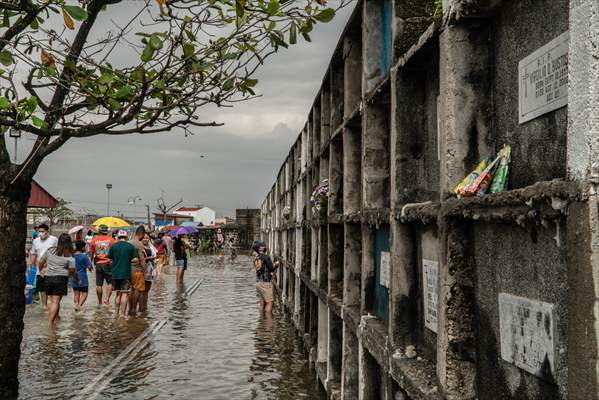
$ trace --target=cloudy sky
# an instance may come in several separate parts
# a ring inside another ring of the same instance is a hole
[[[133,217],[142,217],[145,213],[144,203],[149,203],[153,212],[163,189],[168,203],[173,203],[182,198],[187,206],[202,204],[215,209],[218,215],[234,215],[236,208],[259,207],[291,145],[303,126],[342,30],[354,5],[353,3],[338,14],[330,24],[318,24],[312,35],[312,43],[302,42],[270,58],[258,74],[260,83],[258,88],[263,97],[238,105],[233,109],[207,110],[200,118],[225,122],[225,127],[196,129],[195,134],[187,137],[181,132],[140,136],[134,135],[117,137],[101,136],[83,139],[73,139],[43,162],[36,176],[37,181],[54,195],[71,202],[72,209],[105,213],[107,196],[106,183],[112,183],[111,208],[113,215],[118,211]],[[128,205],[128,198],[140,196],[135,206]],[[28,141],[23,139],[23,151]]]

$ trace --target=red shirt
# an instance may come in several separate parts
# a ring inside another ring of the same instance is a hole
[[[107,256],[110,247],[116,242],[115,239],[108,235],[98,235],[93,237],[90,243],[90,257],[95,264],[109,264],[111,261]]]
[[[166,250],[166,244],[163,242],[162,241],[159,245],[155,245],[156,250],[157,254],[165,254]]]

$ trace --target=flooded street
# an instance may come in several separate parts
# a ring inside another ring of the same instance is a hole
[[[156,280],[150,293],[150,311],[147,317],[134,317],[124,321],[115,320],[113,306],[98,306],[91,273],[89,296],[82,312],[75,313],[72,302],[72,289],[62,303],[61,319],[54,332],[48,332],[47,315],[37,303],[27,307],[20,370],[20,399],[164,399],[319,399],[314,371],[310,371],[289,318],[276,305],[274,319],[259,318],[255,303],[254,279],[249,257],[240,257],[233,263],[210,256],[191,259],[184,286],[176,289],[174,266]]]

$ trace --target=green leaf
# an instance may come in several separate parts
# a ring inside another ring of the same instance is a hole
[[[8,10],[5,10],[3,14],[3,20],[2,27],[4,27],[8,28],[10,25]]]
[[[10,107],[10,103],[8,99],[6,97],[2,96],[0,96],[0,109],[6,110],[7,109]]]
[[[31,114],[32,113],[35,111],[38,105],[38,101],[37,97],[33,96],[32,96],[27,99],[26,107],[25,108],[27,112]]]
[[[132,95],[132,89],[129,85],[125,85],[121,87],[120,87],[113,96],[115,99],[120,100],[128,100]]]
[[[98,81],[101,84],[105,85],[109,85],[114,81],[115,77],[113,73],[109,71],[104,71],[101,75]]]
[[[4,51],[0,51],[0,63],[6,66],[9,66],[14,63],[14,60],[12,55],[9,51],[5,50]]]
[[[302,21],[302,23],[300,25],[300,32],[303,33],[307,33],[311,32],[313,28],[313,24],[311,20],[309,19]]]
[[[185,29],[185,32],[187,36],[190,41],[196,41],[196,38],[194,34],[189,29]]]
[[[44,128],[47,126],[46,122],[42,119],[34,115],[31,116],[31,117],[33,125],[39,128]]]
[[[280,8],[280,3],[276,0],[270,0],[270,3],[269,1],[267,12],[269,16],[273,16],[277,14]]]
[[[7,71],[1,68],[0,69],[0,75],[2,75]]]
[[[88,110],[92,110],[96,108],[97,104],[97,99],[93,96],[87,96],[86,98],[87,108]]]
[[[232,89],[234,84],[235,78],[230,78],[224,82],[221,90],[228,91]]]
[[[34,30],[38,30],[39,28],[39,23],[38,18],[36,18],[31,22],[30,27]]]
[[[269,32],[273,31],[276,27],[276,22],[274,21],[270,21],[269,25],[267,27],[267,31]]]
[[[334,18],[335,14],[335,10],[331,8],[328,8],[323,10],[314,16],[314,18],[320,22],[325,23],[329,22]]]
[[[163,42],[162,41],[158,35],[152,35],[149,40],[149,44],[152,49],[156,51],[156,50],[160,50],[163,46]]]
[[[297,28],[295,24],[295,23],[292,22],[290,29],[289,43],[293,45],[295,45],[297,42]]]
[[[154,54],[155,50],[148,44],[147,44],[144,49],[141,56],[141,59],[143,62],[147,62],[151,61],[154,56]]]
[[[307,42],[311,42],[311,39],[308,33],[302,32],[302,35]]]
[[[242,0],[236,0],[235,2],[236,10],[236,14],[239,20],[240,19],[244,16],[245,10]]]
[[[136,81],[138,82],[142,82],[143,81],[144,69],[141,67],[137,67],[131,74],[131,78]]]
[[[87,19],[88,15],[86,11],[82,8],[78,6],[64,5],[63,6],[63,10],[67,12],[72,18],[78,21],[84,21]]]
[[[275,46],[281,46],[287,48],[289,47],[282,37],[282,36],[279,32],[275,32],[270,35],[272,41],[274,42]]]
[[[249,88],[252,87],[256,86],[258,83],[258,79],[246,79],[245,82],[245,86]]]
[[[109,98],[107,101],[110,107],[113,111],[117,111],[121,109],[122,107],[121,103],[116,100],[112,98]]]
[[[187,43],[183,44],[183,51],[184,55],[186,58],[190,58],[194,55],[195,51],[195,46],[191,43]]]

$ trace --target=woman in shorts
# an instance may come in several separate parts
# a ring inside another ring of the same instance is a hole
[[[173,246],[175,257],[177,270],[176,273],[176,283],[180,285],[183,281],[184,273],[187,265],[187,259],[186,248],[185,244],[181,235],[178,235],[173,242]]]
[[[45,287],[46,293],[51,303],[48,322],[52,326],[58,317],[60,309],[60,304],[62,297],[67,295],[67,290],[69,275],[76,279],[78,284],[82,284],[76,273],[73,244],[70,235],[63,233],[58,239],[57,245],[47,250],[42,257],[39,263],[40,271],[43,271],[46,277],[45,282]]]

